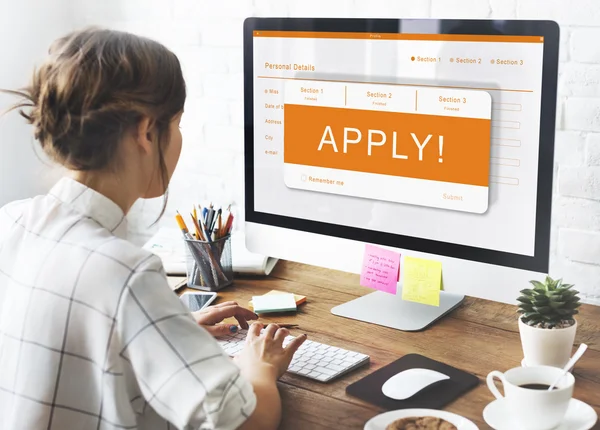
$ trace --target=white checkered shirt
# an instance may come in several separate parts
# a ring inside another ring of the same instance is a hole
[[[126,230],[124,213],[116,204],[102,195],[71,179],[64,178],[57,183],[48,195],[9,204],[0,210],[0,430],[79,429],[234,429],[243,423],[257,405],[252,387],[207,331],[197,325],[190,313],[170,289],[160,259],[122,239]]]

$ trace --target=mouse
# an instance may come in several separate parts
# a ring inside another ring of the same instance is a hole
[[[445,380],[450,379],[450,377],[440,372],[428,369],[420,368],[412,368],[400,372],[391,377],[383,384],[382,389],[383,394],[388,397],[397,400],[406,400],[432,384]]]

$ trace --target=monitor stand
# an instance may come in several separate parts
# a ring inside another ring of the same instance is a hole
[[[377,291],[332,308],[331,312],[335,315],[388,327],[404,331],[419,331],[426,328],[459,306],[464,299],[464,295],[461,295],[440,291],[440,307],[426,305],[402,300],[402,289],[399,287],[396,295]]]

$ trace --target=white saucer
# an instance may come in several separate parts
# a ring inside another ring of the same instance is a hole
[[[460,416],[449,412],[429,409],[405,409],[386,412],[378,415],[369,420],[364,426],[364,430],[385,430],[388,425],[394,421],[401,418],[429,416],[440,418],[445,420],[456,426],[458,430],[479,430],[475,424],[469,420]]]
[[[560,425],[552,430],[588,430],[592,428],[596,422],[598,417],[593,408],[583,402],[575,399],[571,399],[565,417]],[[483,410],[483,417],[486,423],[496,430],[516,430],[505,409],[505,404],[506,400],[502,398],[491,403]]]

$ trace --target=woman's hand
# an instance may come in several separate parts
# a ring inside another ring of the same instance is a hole
[[[225,324],[220,323],[227,318],[235,317],[242,329],[248,329],[248,321],[258,319],[258,316],[253,312],[240,306],[235,302],[229,301],[194,312],[193,315],[199,325],[203,326],[208,331],[215,337],[235,333],[238,329],[237,325]]]
[[[289,366],[294,354],[301,345],[308,337],[304,334],[294,338],[285,348],[282,343],[289,332],[286,328],[280,328],[274,324],[270,324],[261,335],[262,323],[253,323],[248,332],[245,345],[242,351],[238,355],[234,357],[234,360],[245,376],[251,380],[255,379],[270,378],[277,379],[282,376]]]

